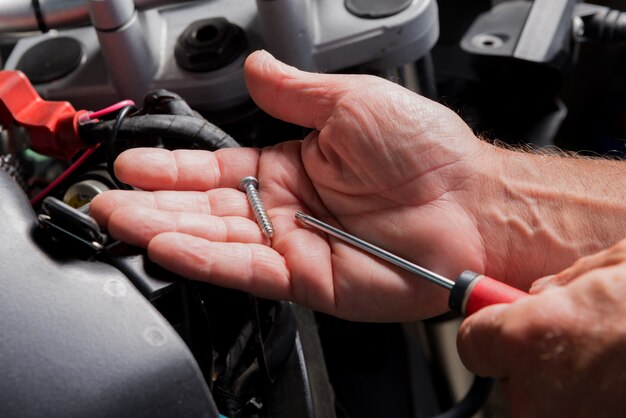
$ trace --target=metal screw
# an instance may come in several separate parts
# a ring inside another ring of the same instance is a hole
[[[274,231],[273,226],[262,202],[257,189],[259,184],[258,180],[255,177],[249,176],[243,178],[240,180],[239,189],[246,193],[250,205],[254,213],[257,222],[264,235],[268,238],[272,238]]]

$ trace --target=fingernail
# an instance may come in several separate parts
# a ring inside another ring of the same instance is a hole
[[[538,279],[532,283],[530,289],[529,288],[529,293],[534,294],[539,293],[545,290],[550,287],[551,287],[551,283],[555,275],[550,275],[542,278]]]
[[[258,56],[256,57],[259,62],[263,64],[268,63],[272,63],[270,62],[276,61],[276,59],[272,54],[265,50],[262,49],[257,51],[256,55]]]
[[[259,60],[261,66],[267,66],[268,68],[270,65],[275,72],[277,70],[285,73],[296,70],[296,68],[289,65],[274,57],[272,54],[265,50],[259,50],[259,54],[260,56]]]
[[[275,59],[275,57],[268,51],[264,49],[260,49],[259,52],[264,55],[273,59]]]

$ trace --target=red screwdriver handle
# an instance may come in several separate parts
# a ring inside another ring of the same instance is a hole
[[[452,309],[466,316],[468,316],[487,306],[502,303],[510,303],[528,295],[527,293],[499,281],[475,272],[469,271],[464,271],[459,277],[451,291],[450,295],[449,304]]]

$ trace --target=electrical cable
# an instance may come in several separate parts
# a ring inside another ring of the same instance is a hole
[[[119,125],[114,136],[118,135],[124,138],[131,138],[136,141],[147,140],[151,144],[157,143],[169,149],[203,149],[212,151],[222,148],[240,146],[235,140],[219,128],[208,121],[197,112],[192,109],[184,99],[177,94],[164,89],[159,89],[146,93],[143,102],[143,107],[133,114],[132,118],[125,119]],[[99,142],[108,141],[117,123],[110,120],[96,123],[85,123],[99,116],[105,115],[122,107],[128,101],[123,101],[88,115],[79,126],[81,138],[88,142]]]
[[[49,30],[44,18],[39,0],[31,0],[31,4],[34,14],[36,18],[37,24],[38,29],[43,33],[47,33]]]
[[[72,164],[63,172],[51,182],[30,201],[33,206],[39,203],[78,169],[102,144],[97,142],[94,146],[88,149]],[[114,160],[114,144],[118,134],[119,128],[123,120],[131,110],[135,109],[133,100],[125,100],[93,113],[90,116],[97,114],[94,118],[104,116],[112,113],[121,108],[114,122],[109,145],[108,155],[110,160]],[[113,166],[112,162],[106,166],[109,174],[117,186],[123,189],[131,189],[131,187],[118,180],[113,171]]]
[[[94,112],[90,112],[86,114],[86,120],[94,121],[98,119],[111,114],[119,111],[125,107],[130,106],[135,106],[135,102],[132,100],[123,100],[119,102],[107,107]]]
[[[99,143],[94,146],[88,149],[73,163],[63,172],[51,182],[40,192],[30,201],[32,205],[36,205],[52,192],[58,186],[62,183],[80,167],[81,167],[88,158],[99,148],[101,144]]]
[[[436,415],[430,418],[468,418],[474,415],[485,403],[490,394],[495,383],[494,379],[486,377],[475,376],[471,386],[464,398],[448,410]]]
[[[141,112],[143,114],[163,114],[187,116],[202,117],[198,112],[194,111],[184,99],[177,94],[165,89],[152,90],[144,96],[143,105]]]
[[[179,148],[214,150],[231,147],[239,147],[238,143],[229,135],[216,126],[202,118],[190,116],[174,115],[151,114],[149,115],[136,115],[131,118],[124,119],[119,128],[118,134],[124,138],[149,139],[159,138],[164,141],[165,146],[171,149],[181,149]],[[80,130],[81,138],[93,142],[108,141],[114,128],[115,121],[102,121],[97,123],[81,125]]]
[[[128,105],[121,109],[114,120],[110,138],[108,142],[107,159],[107,171],[113,181],[119,189],[126,190],[132,190],[132,187],[120,181],[116,176],[114,170],[114,163],[116,156],[116,144],[121,125],[131,111],[135,110],[134,105]]]

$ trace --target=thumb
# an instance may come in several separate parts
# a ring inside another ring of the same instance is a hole
[[[503,340],[502,336],[503,318],[510,305],[499,304],[484,308],[468,317],[464,320],[457,336],[457,347],[462,361],[467,369],[480,376],[489,376],[497,378],[504,378],[507,374],[507,354],[505,349],[502,345]]]
[[[247,58],[244,67],[245,78],[250,95],[259,107],[271,115],[279,119],[306,127],[320,130],[330,115],[336,102],[345,93],[345,86],[349,83],[349,79],[340,75],[328,75],[304,72],[280,62],[267,52],[262,50],[253,53]]]

